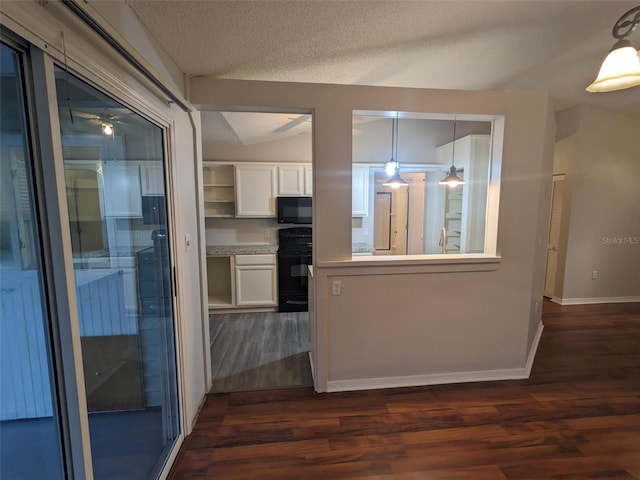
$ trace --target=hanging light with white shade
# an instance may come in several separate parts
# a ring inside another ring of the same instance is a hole
[[[589,92],[609,92],[640,86],[640,51],[636,50],[626,38],[634,31],[636,25],[640,24],[640,5],[624,13],[613,27],[612,35],[617,40],[602,64],[596,80],[585,89]]]

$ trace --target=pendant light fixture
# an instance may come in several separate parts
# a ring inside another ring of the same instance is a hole
[[[456,167],[454,166],[455,152],[456,130],[456,120],[454,117],[453,128],[452,156],[451,166],[447,176],[439,182],[439,184],[449,186],[447,187],[452,188],[465,183],[457,174]]]
[[[635,49],[626,38],[634,31],[636,25],[640,24],[640,5],[624,13],[613,27],[612,35],[617,41],[603,62],[595,81],[585,89],[589,92],[607,92],[620,90],[640,85],[640,52]]]
[[[389,177],[387,181],[383,183],[383,186],[388,186],[395,189],[401,187],[405,187],[409,184],[400,176],[399,172],[398,151],[397,147],[398,139],[398,112],[396,112],[396,118],[392,120],[392,144],[391,159],[385,163],[385,170]]]

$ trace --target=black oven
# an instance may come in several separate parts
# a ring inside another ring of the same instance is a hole
[[[308,266],[312,264],[311,227],[293,227],[279,230],[279,245],[277,254],[278,268],[279,312],[293,312],[308,311]]]
[[[312,224],[312,197],[298,196],[296,197],[276,197],[276,203],[278,223],[297,224]]]

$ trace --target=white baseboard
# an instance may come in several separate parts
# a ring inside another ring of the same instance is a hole
[[[552,297],[550,300],[561,305],[572,305],[595,304],[618,303],[635,303],[640,302],[640,296],[631,296],[627,297],[605,297],[583,298],[562,298]]]
[[[537,331],[529,353],[525,367],[521,368],[449,373],[437,374],[417,375],[346,380],[327,381],[327,392],[335,392],[405,387],[474,382],[525,379],[529,377],[543,329],[543,324],[539,323]]]

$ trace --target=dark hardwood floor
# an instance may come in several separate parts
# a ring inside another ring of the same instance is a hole
[[[186,440],[170,477],[174,479],[380,479],[412,480],[423,479],[640,479],[640,303],[581,306],[561,306],[545,301],[543,317],[545,328],[530,379],[317,395],[309,388],[209,395],[192,433]]]

